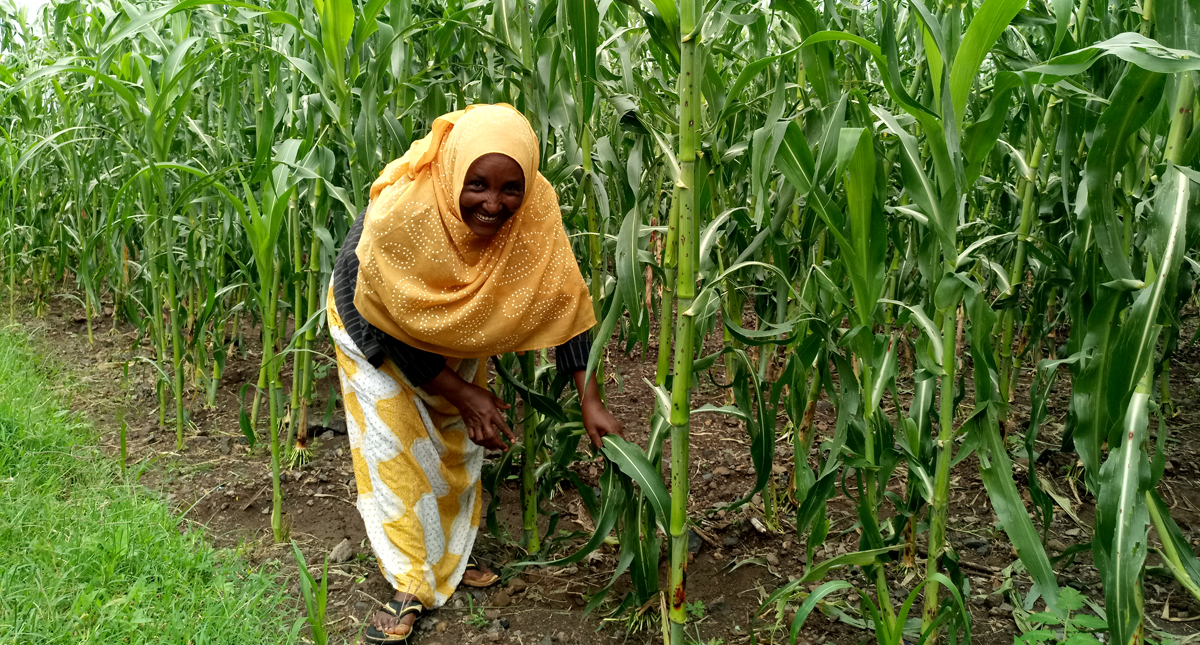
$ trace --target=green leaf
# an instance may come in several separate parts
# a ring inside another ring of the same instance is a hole
[[[953,119],[960,129],[964,120],[969,93],[978,76],[980,68],[985,58],[1007,26],[1026,4],[1029,0],[985,0],[973,17],[955,56],[950,75],[949,89],[954,111]]]
[[[603,438],[603,453],[626,475],[636,481],[656,513],[656,521],[663,531],[669,533],[669,527],[671,503],[669,494],[658,470],[650,462],[644,453],[635,445],[615,435],[608,435]]]
[[[639,247],[641,216],[639,209],[635,207],[625,215],[617,239],[615,258],[618,289],[623,291],[622,304],[630,313],[629,322],[636,327],[642,319],[643,306],[641,301],[645,288],[645,276],[639,256]]]
[[[570,34],[578,79],[579,88],[582,94],[578,99],[582,104],[582,126],[590,121],[595,103],[595,81],[597,77],[597,61],[600,30],[598,8],[595,0],[563,0],[566,8],[568,28]]]
[[[1163,95],[1165,76],[1130,65],[1110,96],[1110,105],[1103,111],[1097,124],[1092,146],[1087,158],[1086,173],[1086,205],[1083,214],[1094,231],[1097,244],[1104,259],[1105,268],[1117,279],[1130,279],[1134,277],[1124,248],[1122,223],[1118,220],[1115,206],[1116,194],[1115,176],[1130,157],[1129,140],[1156,111]]]

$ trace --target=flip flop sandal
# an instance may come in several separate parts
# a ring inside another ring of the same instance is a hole
[[[379,630],[373,625],[369,625],[364,634],[366,642],[374,644],[383,644],[406,643],[414,633],[416,622],[425,612],[425,608],[418,602],[411,600],[402,602],[393,600],[382,606],[381,610],[393,615],[399,620],[409,614],[415,614],[416,617],[408,632],[402,635],[388,634]]]
[[[464,577],[461,582],[464,585],[475,588],[486,588],[491,586],[500,580],[500,576],[493,573],[490,577],[482,580],[474,581],[469,581]],[[479,561],[472,555],[468,561],[466,571],[474,570],[478,571],[482,570]]]

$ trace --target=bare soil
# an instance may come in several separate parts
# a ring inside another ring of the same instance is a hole
[[[71,404],[98,424],[104,448],[116,456],[121,417],[128,423],[128,463],[144,472],[140,482],[161,494],[182,513],[187,526],[204,529],[214,546],[233,549],[250,561],[294,571],[289,547],[273,545],[269,523],[271,498],[264,404],[257,448],[250,450],[238,425],[239,393],[247,382],[252,396],[261,354],[255,329],[243,328],[244,345],[229,357],[215,407],[205,408],[203,391],[188,389],[190,419],[184,451],[176,451],[173,427],[159,428],[153,377],[145,363],[133,363],[129,388],[122,390],[122,367],[134,351],[150,355],[150,347],[129,324],[112,321],[111,310],[95,321],[95,342],[90,347],[79,305],[55,298],[41,317],[24,316],[22,322],[80,385]],[[687,586],[689,602],[699,602],[688,634],[703,645],[757,643],[787,643],[787,628],[752,616],[768,593],[804,572],[804,547],[790,522],[795,510],[782,507],[780,527],[766,527],[760,498],[733,512],[720,508],[748,492],[754,479],[746,430],[740,422],[710,413],[693,429],[690,515],[699,525]],[[482,526],[475,551],[504,575],[504,583],[486,591],[461,588],[447,605],[419,621],[417,642],[422,645],[509,643],[520,645],[662,643],[657,606],[647,607],[641,618],[607,618],[604,609],[583,615],[588,596],[607,582],[615,563],[615,549],[607,546],[583,563],[563,568],[516,569],[505,564],[523,556],[516,544],[490,536]],[[331,568],[327,619],[335,642],[356,642],[363,625],[393,592],[377,570],[355,502],[355,490],[343,415],[339,406],[329,427],[315,427],[315,459],[303,468],[285,470],[283,481],[285,522],[319,577],[319,564],[340,541],[349,540],[353,557]],[[1010,572],[1016,557],[992,510],[973,455],[954,468],[948,534],[971,584],[975,643],[1008,645],[1019,631],[1012,615],[1021,598],[1006,589],[1028,590],[1029,580],[1024,571]],[[1167,421],[1170,437],[1167,471],[1160,490],[1192,545],[1200,545],[1200,371],[1200,349],[1185,346],[1172,361],[1172,386],[1179,414]],[[1035,466],[1057,489],[1079,521],[1057,507],[1048,543],[1052,557],[1064,547],[1090,540],[1094,502],[1084,488],[1075,455],[1057,452],[1069,400],[1069,375],[1064,371],[1055,388],[1037,448],[1044,453]],[[626,358],[613,345],[608,352],[608,400],[613,413],[625,424],[628,438],[644,445],[654,396],[643,378],[653,379],[656,348]],[[1200,607],[1170,578],[1147,575],[1146,614],[1153,628],[1178,635],[1200,631]],[[817,559],[857,550],[856,516],[851,502],[840,492],[829,505],[831,532]],[[871,632],[814,611],[801,634],[802,643],[874,643]],[[1055,568],[1061,581],[1104,603],[1098,574],[1087,551]],[[564,516],[559,528],[568,531],[591,528],[574,491],[566,490],[545,504]],[[500,519],[510,535],[521,534],[517,487],[511,478],[500,490]],[[921,579],[925,563],[919,556],[913,569],[892,564],[887,575],[900,602]],[[1022,436],[1028,421],[1030,372],[1018,384],[1011,415],[1014,434]],[[328,369],[318,384],[309,424],[320,426],[337,371]],[[822,437],[832,433],[836,413],[824,399],[816,407],[815,428]],[[790,473],[791,441],[782,436],[776,452],[776,472]],[[724,402],[725,392],[706,381],[696,404]],[[573,465],[583,480],[594,485],[602,467],[593,461]],[[297,607],[280,607],[280,642],[297,615]],[[830,596],[849,616],[857,616],[858,597]],[[866,581],[856,569],[831,572],[866,589]],[[1017,459],[1016,480],[1025,497],[1027,460]],[[667,554],[664,549],[661,581],[665,586]],[[295,574],[285,580],[298,593]]]

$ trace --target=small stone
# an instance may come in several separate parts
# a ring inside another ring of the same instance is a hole
[[[218,443],[218,451],[223,455],[231,455],[231,440],[227,437],[221,437]]]
[[[486,634],[485,635],[485,640],[489,642],[499,642],[502,636],[497,632],[491,632]]]
[[[722,476],[727,477],[731,475],[732,473],[729,468],[723,466],[719,466],[713,469],[713,474]]]
[[[705,472],[701,477],[703,481],[709,481],[713,479],[713,473],[709,472]]]
[[[791,546],[791,542],[789,541],[784,541],[782,545],[782,549],[783,551],[787,551],[789,550]]]
[[[1047,545],[1051,550],[1062,553],[1066,551],[1067,547],[1062,541],[1055,538],[1051,538],[1051,539],[1047,541]]]
[[[553,645],[553,640],[551,636],[547,633],[541,640],[538,645]]]
[[[972,604],[978,607],[982,607],[986,605],[986,600],[987,600],[985,596],[975,596],[971,598]]]
[[[724,546],[728,547],[732,547],[736,546],[740,543],[740,539],[735,536],[727,536],[723,541]]]
[[[462,609],[465,605],[464,600],[460,597],[453,599],[452,606],[453,609]]]
[[[269,513],[271,511],[271,507],[267,506],[262,509],[261,514],[265,515]]]
[[[504,590],[500,590],[493,596],[492,604],[497,607],[503,608],[508,606],[512,603],[511,597],[508,592]]]
[[[785,472],[785,468],[781,465],[775,463],[772,467],[773,474],[778,475],[783,475]]]
[[[986,604],[989,608],[993,608],[1000,607],[1003,603],[1003,598],[1001,594],[995,593],[988,595],[985,599]]]
[[[354,606],[356,610],[361,611],[367,610],[371,605],[365,601],[360,601],[356,602]]]
[[[1064,534],[1070,537],[1079,537],[1081,534],[1081,529],[1077,528],[1073,528],[1065,531]]]
[[[439,622],[436,626],[436,631],[438,634],[442,634],[446,632],[448,628],[448,624],[445,622]]]
[[[326,442],[331,441],[335,438],[335,434],[332,430],[328,430],[319,436],[319,439]]]
[[[497,609],[488,609],[484,611],[484,617],[489,620],[496,620],[499,616],[501,612]]]
[[[560,642],[566,642],[567,638],[567,634],[563,631],[559,631],[556,635],[556,639]]]
[[[332,563],[339,564],[349,561],[356,555],[352,543],[348,538],[345,538],[333,548],[330,553],[329,558]]]
[[[147,438],[146,443],[149,444],[153,444],[157,442],[157,435],[153,433],[151,433]]]
[[[507,586],[512,594],[519,593],[527,589],[528,583],[521,578],[518,577],[511,580]]]
[[[703,540],[695,530],[689,528],[688,535],[688,553],[693,554],[698,554],[703,546]]]
[[[765,559],[769,565],[774,566],[779,566],[779,560],[777,556],[773,553],[769,553],[765,555]]]

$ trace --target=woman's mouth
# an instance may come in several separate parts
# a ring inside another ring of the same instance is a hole
[[[476,213],[476,219],[481,223],[489,225],[499,223],[502,219],[502,215],[498,213],[491,215],[480,211]]]

